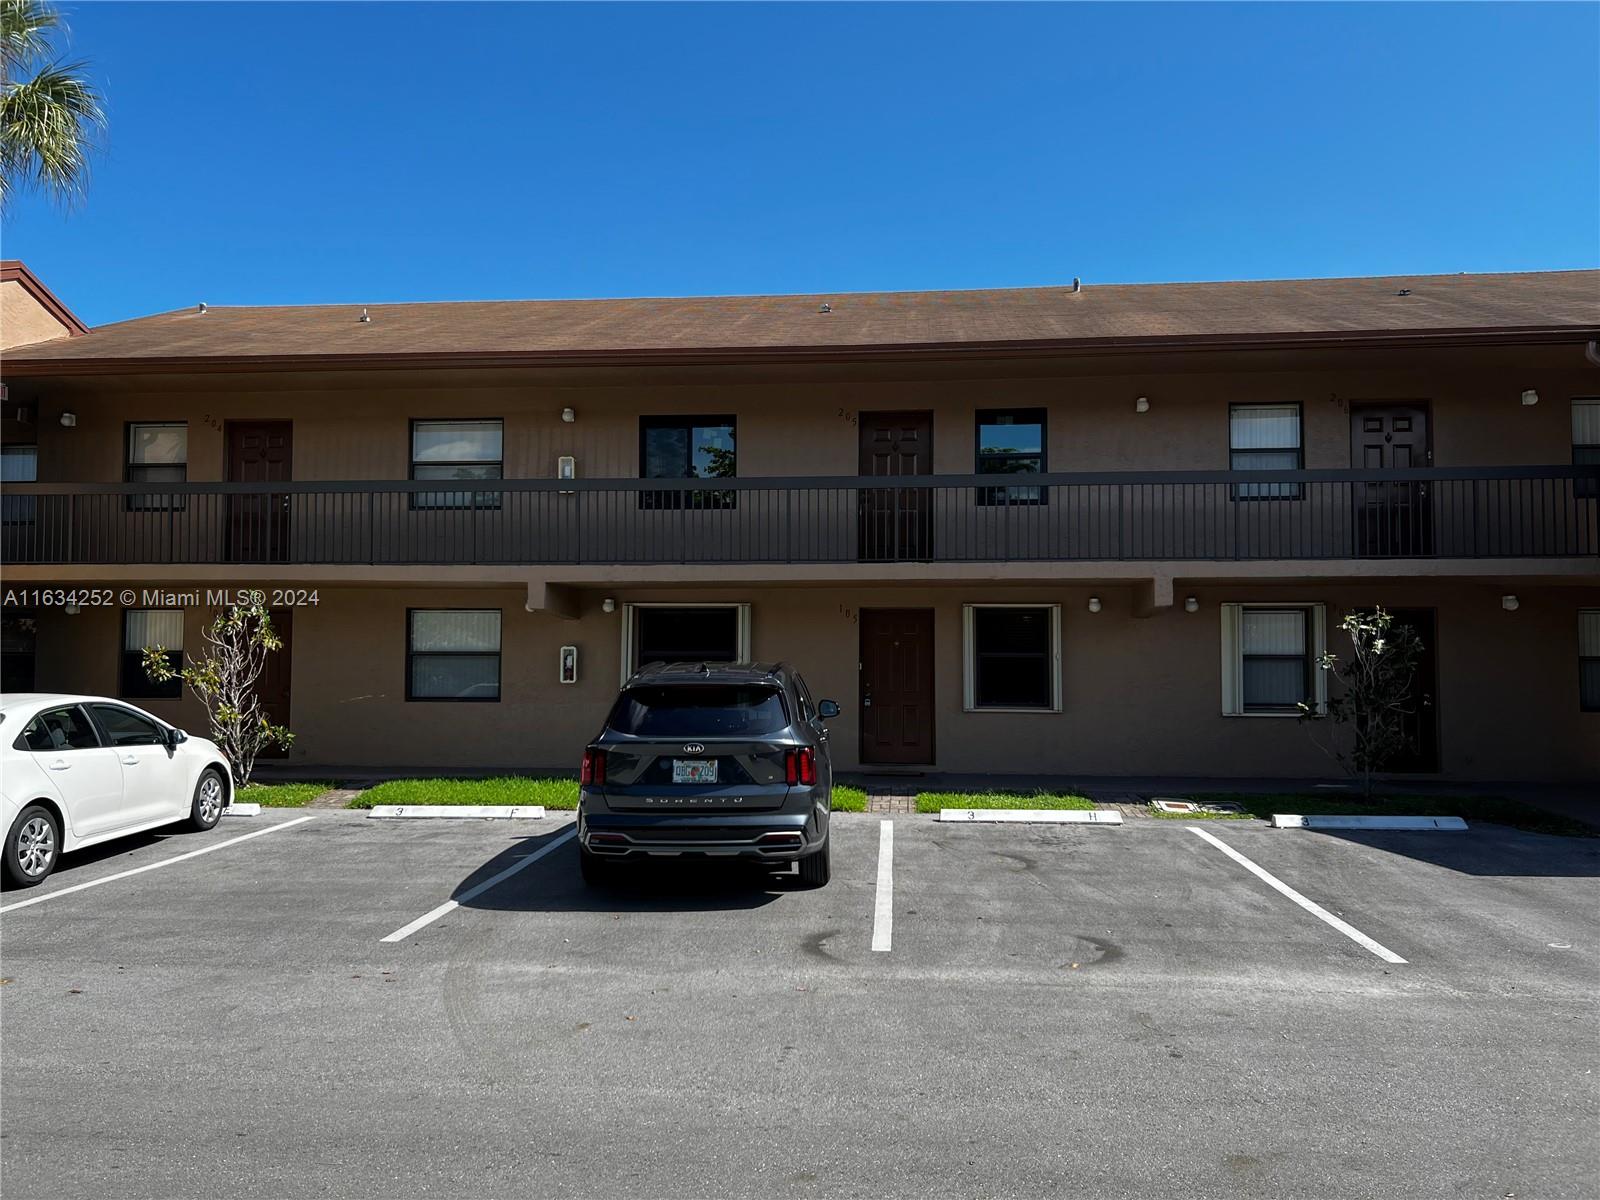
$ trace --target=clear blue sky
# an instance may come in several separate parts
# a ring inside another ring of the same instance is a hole
[[[1600,264],[1600,5],[803,6],[66,4],[75,53],[89,57],[108,97],[111,127],[86,206],[67,216],[34,198],[17,203],[4,228],[4,255],[22,258],[91,324],[189,305],[900,289],[1104,282],[1594,267]]]

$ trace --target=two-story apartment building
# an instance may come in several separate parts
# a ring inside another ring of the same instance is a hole
[[[196,652],[212,589],[264,588],[289,642],[266,681],[273,707],[298,733],[290,761],[326,767],[571,768],[629,670],[650,659],[788,659],[846,709],[832,740],[840,768],[1083,775],[1294,776],[1337,772],[1295,706],[1326,695],[1318,652],[1345,649],[1336,624],[1348,610],[1383,604],[1423,634],[1416,754],[1400,766],[1427,779],[1600,779],[1600,272],[1541,273],[886,294],[186,309],[84,331],[67,323],[5,353],[5,554],[7,686],[120,694],[190,727],[203,724],[195,702],[143,677],[136,651],[149,643]]]

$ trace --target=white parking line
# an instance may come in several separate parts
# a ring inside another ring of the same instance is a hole
[[[871,950],[886,952],[891,951],[893,919],[893,864],[893,821],[885,820],[880,823],[880,839],[872,942]]]
[[[219,842],[170,858],[79,884],[55,890],[1,907],[0,914],[37,904],[66,895],[188,860],[235,844],[283,830],[316,819],[313,815],[300,817]]]
[[[577,830],[574,826],[533,853],[517,860],[513,864],[454,899],[450,900],[381,939],[385,943],[399,942],[524,869],[574,838]]]
[[[1216,847],[1279,892],[1385,961],[1394,964],[1407,964],[1406,960],[1345,922],[1272,875],[1233,848],[1205,830],[1190,825],[1189,830]]]

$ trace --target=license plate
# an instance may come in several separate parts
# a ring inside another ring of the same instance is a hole
[[[672,781],[676,784],[700,784],[717,782],[717,760],[687,759],[673,759]]]

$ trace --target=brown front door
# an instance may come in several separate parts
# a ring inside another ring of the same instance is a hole
[[[1353,517],[1357,556],[1376,557],[1415,556],[1432,554],[1432,529],[1428,506],[1428,484],[1420,481],[1391,481],[1353,484]],[[1382,470],[1431,466],[1428,406],[1418,403],[1351,405],[1352,468]]]
[[[273,724],[290,727],[290,700],[292,621],[293,609],[270,609],[269,614],[273,629],[282,641],[281,648],[268,654],[257,684],[257,694],[267,720]],[[259,754],[261,758],[287,758],[287,748],[275,745]]]
[[[228,497],[228,557],[235,562],[283,562],[288,558],[290,496],[285,493],[262,492]],[[287,482],[292,479],[292,423],[287,421],[228,422],[226,429],[228,482],[245,483]]]
[[[859,493],[859,558],[863,561],[924,561],[932,559],[932,492],[925,488],[870,488]],[[860,443],[860,476],[873,478],[932,474],[932,412],[912,412],[861,413],[859,417]]]
[[[1431,609],[1396,609],[1391,612],[1396,625],[1408,627],[1415,631],[1424,648],[1417,662],[1410,711],[1404,718],[1411,747],[1384,767],[1389,771],[1405,773],[1429,773],[1439,771],[1436,629],[1435,611]]]
[[[861,732],[861,763],[930,765],[934,762],[933,614],[932,609],[866,610],[860,612]]]

